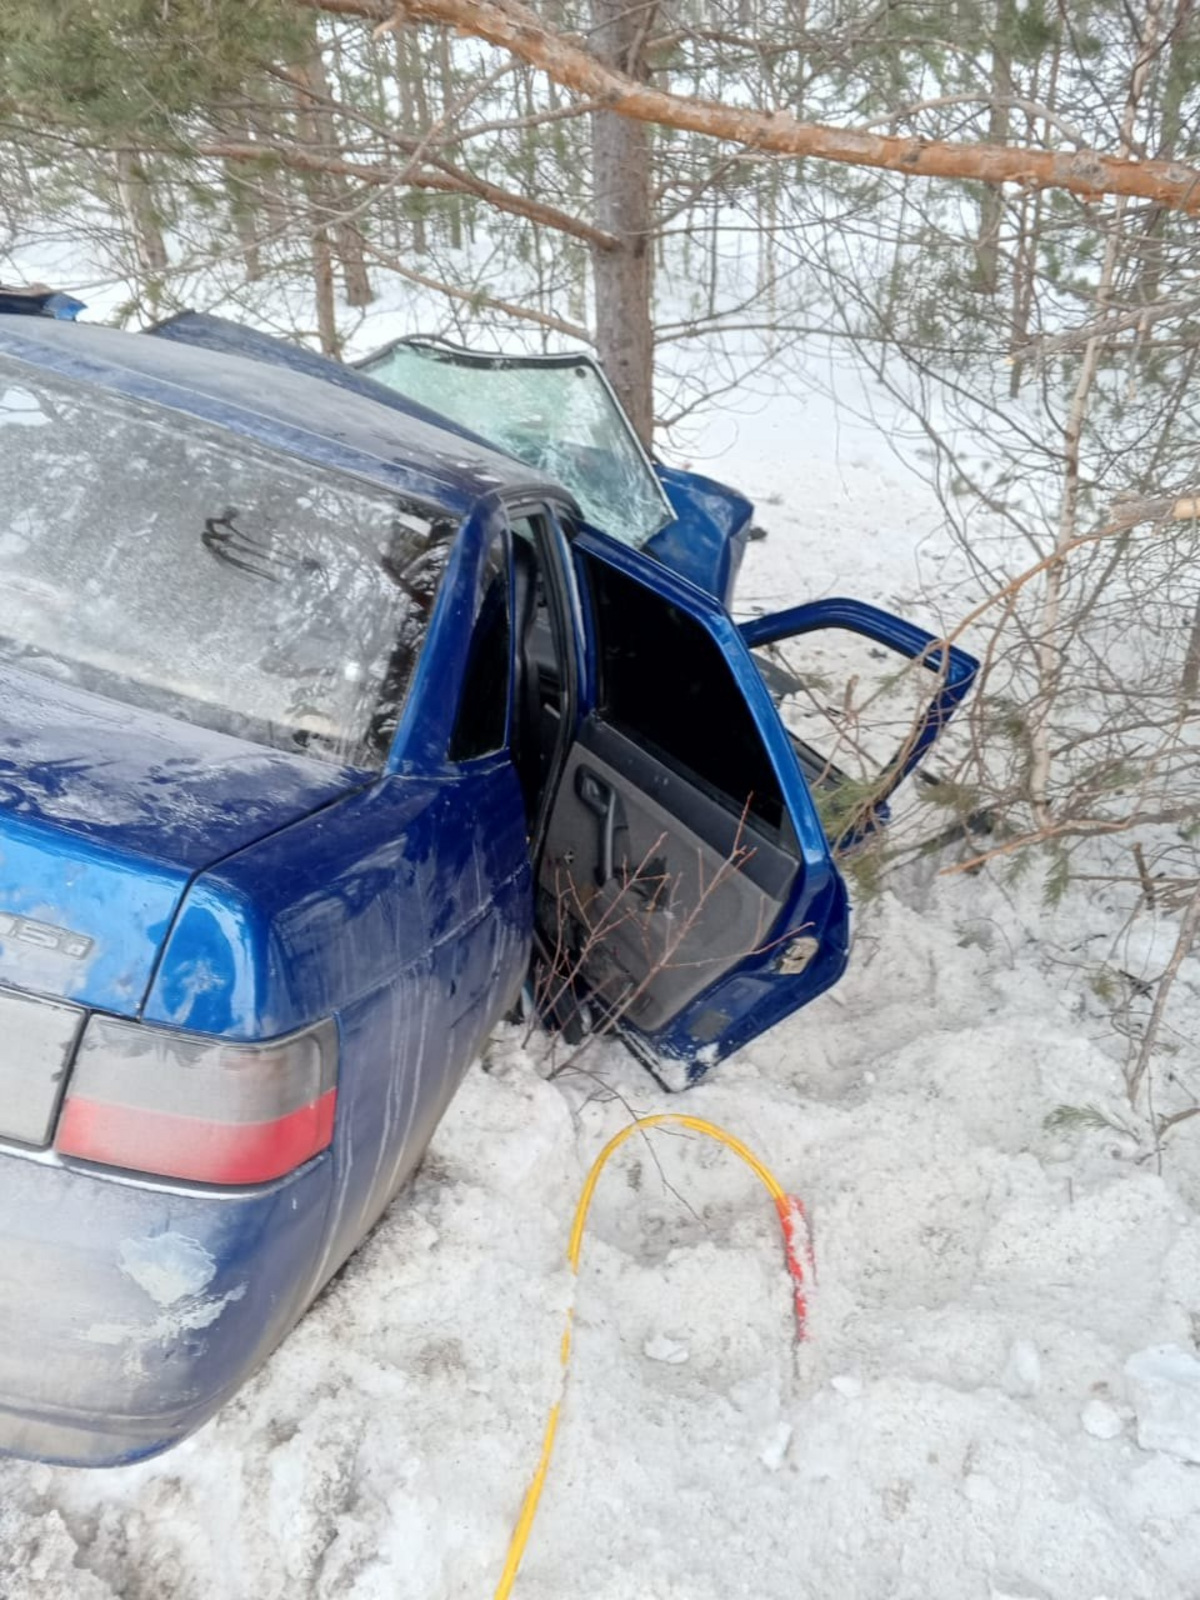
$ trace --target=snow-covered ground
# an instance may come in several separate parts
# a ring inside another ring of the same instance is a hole
[[[193,1440],[151,1464],[95,1474],[0,1464],[0,1592],[6,1600],[460,1600],[492,1595],[556,1387],[570,1213],[593,1155],[631,1113],[674,1108],[716,1121],[746,1141],[809,1206],[819,1262],[807,1344],[797,1347],[774,1212],[754,1178],[725,1150],[692,1136],[657,1131],[627,1144],[602,1178],[584,1251],[571,1378],[554,1463],[515,1594],[526,1600],[1174,1600],[1200,1595],[1200,1120],[1180,1125],[1157,1164],[1133,1135],[1082,1126],[1046,1131],[1045,1117],[1062,1104],[1122,1115],[1122,1040],[1088,977],[1121,928],[1127,906],[1073,892],[1047,912],[1036,879],[940,875],[937,858],[896,870],[880,896],[859,908],[852,970],[839,988],[678,1099],[663,1094],[616,1046],[595,1046],[576,1072],[549,1079],[518,1029],[503,1030],[450,1109],[418,1179],[253,1383]],[[828,398],[860,380],[814,368],[814,384],[724,413],[691,439],[690,460],[755,492],[770,538],[753,547],[740,589],[748,607],[837,591],[895,605],[932,624],[959,613],[964,571],[939,534],[939,508],[881,439]],[[1200,1023],[1200,962],[1183,963],[1170,1014],[1184,1069]],[[1119,956],[1132,981],[1158,977],[1174,933],[1141,921]]]

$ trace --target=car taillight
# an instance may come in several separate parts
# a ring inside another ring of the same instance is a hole
[[[215,1184],[248,1185],[280,1177],[327,1147],[332,1139],[336,1095],[337,1031],[332,1020],[262,1045],[208,1039],[93,1015],[85,1028],[58,1125],[54,1146],[62,1154],[147,1173]]]

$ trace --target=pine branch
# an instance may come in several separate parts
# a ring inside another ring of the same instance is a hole
[[[513,318],[527,321],[585,343],[592,342],[592,335],[586,327],[531,308],[492,296],[481,290],[460,288],[416,270],[402,261],[394,254],[365,239],[364,248],[380,265],[406,279],[452,299],[467,303],[474,309],[489,309]]]
[[[412,187],[473,196],[501,211],[516,215],[574,237],[600,250],[616,249],[617,242],[610,234],[552,206],[513,193],[456,168],[432,171],[427,167],[405,175],[403,181]],[[353,179],[374,187],[393,187],[401,175],[389,167],[315,154],[298,146],[266,141],[218,141],[195,145],[194,155],[227,161],[274,162],[300,172],[316,172]]]
[[[301,8],[347,17],[359,16],[385,31],[410,20],[444,24],[502,48],[544,72],[558,84],[633,119],[703,134],[787,157],[813,157],[847,165],[899,172],[907,176],[939,177],[1062,189],[1092,200],[1105,194],[1136,196],[1191,214],[1200,213],[1200,171],[1181,162],[1109,156],[1088,148],[1069,152],[880,135],[862,129],[803,122],[787,113],[729,106],[658,89],[601,62],[580,44],[545,27],[531,10],[513,0],[403,0],[394,8],[383,0],[292,0]]]

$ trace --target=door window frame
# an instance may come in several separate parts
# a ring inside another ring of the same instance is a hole
[[[576,514],[571,506],[547,497],[520,496],[501,501],[500,511],[509,533],[510,589],[510,615],[514,610],[513,520],[529,518],[534,530],[535,552],[543,580],[548,611],[561,674],[562,701],[557,742],[529,828],[530,856],[535,872],[540,860],[552,803],[579,724],[587,667],[583,652],[586,637],[582,606],[570,552],[571,526]],[[514,655],[520,643],[515,616],[512,633],[513,660],[510,666],[508,741],[511,750],[513,722],[521,710],[512,703],[520,676]]]
[[[476,575],[472,622],[469,631],[454,715],[447,740],[447,762],[457,767],[468,767],[478,762],[489,761],[510,748],[512,739],[514,674],[514,640],[512,531],[505,521],[490,522]],[[485,748],[458,754],[454,748],[463,728],[468,698],[476,687],[472,680],[478,661],[481,631],[485,624],[484,611],[492,585],[498,575],[501,581],[504,599],[506,677],[502,718],[498,739]],[[499,546],[499,560],[493,555]]]

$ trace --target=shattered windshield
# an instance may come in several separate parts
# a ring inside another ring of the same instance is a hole
[[[337,473],[296,461],[184,414],[150,407],[91,386],[65,382],[15,360],[0,357],[0,661],[275,748],[357,766],[380,766],[410,681],[453,530],[431,507],[410,504]]]
[[[366,374],[467,428],[508,453],[553,477],[573,494],[588,521],[623,542],[640,547],[674,515],[648,459],[598,366],[587,357],[507,357],[479,355],[440,343],[404,339],[360,364]]]

